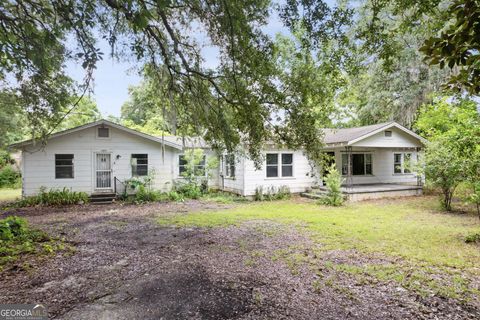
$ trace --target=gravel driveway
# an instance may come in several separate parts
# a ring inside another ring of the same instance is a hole
[[[138,206],[114,204],[106,206],[83,206],[63,208],[23,209],[11,212],[26,217],[32,225],[67,240],[75,249],[73,253],[66,251],[54,257],[21,261],[15,266],[0,273],[0,303],[44,303],[52,318],[65,319],[480,319],[480,311],[474,305],[436,297],[423,297],[399,287],[393,283],[358,283],[349,275],[320,267],[315,269],[282,258],[280,253],[295,250],[298,255],[308,256],[313,251],[304,249],[314,246],[307,237],[288,227],[264,221],[249,222],[239,226],[209,229],[162,227],[155,223],[155,218],[164,214],[225,208],[230,206],[198,201],[188,201],[184,203],[155,204]],[[329,259],[360,259],[356,252],[329,252]],[[21,267],[29,262],[30,268]]]

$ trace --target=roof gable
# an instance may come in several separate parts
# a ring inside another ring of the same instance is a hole
[[[106,125],[119,130],[141,137],[145,139],[149,140],[169,146],[176,149],[182,150],[183,148],[181,144],[178,144],[171,141],[140,132],[129,128],[104,119],[96,121],[80,126],[55,133],[49,136],[48,140],[67,135],[80,131],[101,125]],[[28,140],[13,144],[8,147],[12,148],[19,148],[33,144],[35,143],[33,139]]]
[[[404,133],[409,135],[414,138],[420,141],[421,144],[424,145],[426,140],[412,131],[406,128],[395,122],[388,122],[372,125],[359,127],[340,129],[323,129],[325,135],[324,140],[325,144],[330,145],[342,145],[349,146],[355,144],[376,134],[383,131],[393,128],[395,128]]]

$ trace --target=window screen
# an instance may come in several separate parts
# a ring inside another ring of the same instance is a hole
[[[402,154],[398,153],[395,153],[394,156],[394,173],[402,173]]]
[[[411,171],[410,172],[409,166],[411,166],[411,161],[412,157],[411,153],[406,153],[404,154],[404,158],[403,167],[404,173],[410,173]]]
[[[74,155],[72,154],[56,154],[55,157],[55,178],[58,179],[72,178],[74,177],[73,170],[73,163]]]
[[[235,177],[235,157],[232,153],[232,155],[225,155],[225,172],[227,177]]]
[[[101,138],[108,138],[109,136],[109,128],[104,128],[100,127],[99,129],[98,127],[98,137]]]
[[[342,175],[348,175],[348,154],[342,154]]]
[[[388,130],[386,130],[385,133],[385,137],[392,137],[392,131]]]
[[[282,176],[285,177],[292,177],[293,175],[293,154],[282,154]]]
[[[205,168],[206,162],[206,157],[207,156],[203,155],[201,161],[197,164],[193,166],[193,172],[195,176],[205,176],[206,174]],[[179,155],[179,174],[180,176],[184,176],[186,174],[190,164],[189,163],[188,159],[183,155]]]
[[[148,175],[148,154],[132,154],[132,176],[144,176]]]
[[[278,177],[278,154],[266,154],[266,176],[269,177]]]

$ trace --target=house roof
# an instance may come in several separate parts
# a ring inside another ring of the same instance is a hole
[[[325,144],[330,145],[338,144],[345,145],[351,145],[359,141],[367,138],[381,131],[386,130],[392,128],[397,128],[419,140],[424,144],[426,140],[412,131],[393,121],[390,122],[381,123],[373,125],[349,128],[337,129],[322,129],[325,135],[324,140]]]
[[[162,138],[166,141],[177,144],[186,148],[196,148],[205,149],[210,148],[210,146],[203,138],[199,137],[191,137],[171,136],[165,136]]]
[[[162,139],[162,137],[158,137],[154,136],[138,131],[129,128],[107,120],[103,119],[94,122],[88,123],[84,125],[69,129],[58,132],[53,134],[49,136],[49,139],[55,138],[69,134],[86,129],[100,125],[107,125],[114,128],[133,134],[158,143],[163,143],[167,146],[181,150],[183,149],[182,143],[175,143],[174,141],[166,139]],[[9,147],[15,149],[34,144],[35,140],[31,139],[9,145]]]

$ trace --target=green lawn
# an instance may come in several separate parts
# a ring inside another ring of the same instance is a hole
[[[220,211],[200,212],[172,216],[159,219],[160,224],[174,224],[180,226],[194,226],[209,227],[233,225],[250,220],[268,220],[300,226],[311,232],[313,238],[323,244],[329,249],[354,249],[364,252],[376,252],[440,266],[463,267],[478,266],[480,262],[480,251],[477,245],[464,243],[465,236],[474,232],[480,232],[480,223],[475,215],[457,214],[449,214],[439,211],[437,197],[422,197],[388,201],[355,203],[336,208],[321,206],[314,203],[298,203],[290,201],[251,203]]]
[[[193,226],[210,228],[241,224],[246,221],[261,220],[270,220],[282,224],[295,226],[300,232],[306,231],[315,244],[314,261],[303,254],[305,247],[297,251],[288,248],[283,252],[265,253],[271,255],[273,259],[281,258],[288,264],[310,263],[313,268],[321,264],[328,268],[358,276],[363,284],[365,278],[386,281],[395,281],[404,287],[426,295],[433,293],[442,296],[467,300],[474,296],[480,299],[480,292],[471,281],[480,275],[480,244],[465,244],[465,237],[470,234],[480,232],[480,223],[474,214],[446,213],[439,209],[438,197],[420,197],[382,201],[353,203],[337,208],[320,206],[312,202],[281,201],[241,204],[231,209],[180,214],[159,218],[160,225]],[[328,253],[333,250],[343,250],[347,255],[353,251],[370,258],[361,263],[341,264],[334,261],[328,261]],[[385,257],[380,262],[372,257]]]
[[[0,189],[0,202],[10,202],[15,200],[21,197],[21,189]]]

